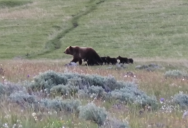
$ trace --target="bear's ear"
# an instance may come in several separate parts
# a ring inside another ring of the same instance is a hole
[[[69,46],[69,49],[72,50],[72,46]]]

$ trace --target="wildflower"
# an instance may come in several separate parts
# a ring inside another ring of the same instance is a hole
[[[127,75],[124,75],[124,77],[127,77]]]
[[[33,118],[35,115],[36,117],[36,113],[32,113]]]
[[[52,112],[50,111],[47,112],[49,113],[47,114],[52,115]]]
[[[20,123],[18,126],[18,128],[22,128],[23,127]]]
[[[2,127],[6,128],[9,128],[8,124],[6,123],[2,125],[4,126]]]
[[[188,116],[188,111],[185,111],[183,114],[182,118],[184,119],[185,118]]]
[[[164,100],[164,98],[160,98],[160,102],[161,104],[164,103],[165,98]]]
[[[37,121],[38,120],[37,115],[36,113],[32,113],[32,115],[35,121]]]
[[[16,128],[16,124],[15,123],[12,127],[12,128]]]

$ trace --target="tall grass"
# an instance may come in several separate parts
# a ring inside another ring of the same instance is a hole
[[[168,61],[160,64],[165,68],[162,70],[157,70],[149,72],[144,70],[135,69],[136,64],[130,65],[125,69],[119,69],[113,68],[109,69],[108,66],[100,66],[88,67],[84,66],[72,67],[68,67],[62,66],[67,62],[58,60],[54,61],[44,60],[35,60],[31,61],[27,60],[15,60],[13,61],[6,60],[1,61],[0,65],[4,70],[3,77],[1,74],[0,82],[9,85],[11,82],[26,85],[32,81],[34,76],[47,70],[53,70],[59,72],[75,72],[81,74],[96,74],[104,76],[112,76],[116,79],[125,81],[132,81],[138,84],[138,88],[144,91],[149,95],[155,95],[159,104],[159,108],[155,111],[151,110],[150,106],[146,106],[143,108],[138,107],[131,104],[127,105],[126,103],[116,100],[104,101],[103,99],[83,98],[79,98],[82,104],[86,104],[92,102],[97,106],[101,107],[105,107],[107,114],[107,125],[108,121],[115,118],[121,122],[128,123],[131,128],[152,127],[170,127],[174,128],[178,127],[183,128],[188,125],[186,118],[181,118],[184,112],[177,104],[173,106],[172,98],[181,92],[187,94],[188,90],[187,85],[187,79],[168,77],[170,78],[165,78],[165,74],[169,67]],[[40,109],[40,112],[36,112],[32,107],[29,109],[23,109],[16,105],[8,103],[3,99],[0,105],[2,109],[0,113],[2,122],[3,124],[7,123],[11,128],[16,122],[16,120],[21,121],[21,125],[25,127],[33,126],[34,127],[58,127],[62,126],[69,127],[97,127],[97,125],[93,122],[83,120],[79,118],[74,114],[65,117],[63,112],[57,113],[52,110],[47,109]],[[182,69],[186,70],[186,66],[183,64],[178,64],[170,63],[176,65],[174,68],[178,70]],[[130,71],[134,73],[135,77],[125,77],[126,72]],[[22,111],[24,111],[24,118],[23,116]],[[76,96],[71,98],[76,99]],[[181,101],[180,97],[178,102]],[[112,125],[114,124],[108,123]]]

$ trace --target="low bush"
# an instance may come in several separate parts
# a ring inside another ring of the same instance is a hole
[[[171,70],[166,72],[165,73],[165,78],[188,78],[188,74],[186,72],[178,70]]]
[[[1,83],[0,84],[0,96],[5,95],[9,96],[11,94],[14,92],[20,91],[25,89],[24,88],[24,87],[21,86],[16,84],[10,83],[8,83],[5,85]]]
[[[188,108],[188,95],[187,94],[179,93],[180,94],[176,94],[173,98],[173,103],[177,104],[181,107],[179,108],[186,109]]]
[[[145,65],[140,65],[136,66],[136,69],[144,70],[148,71],[152,71],[160,69],[162,69],[162,67],[156,64],[152,63],[151,64]]]
[[[126,84],[125,82],[125,87],[120,89],[117,89],[111,92],[110,94],[111,95],[107,97],[109,98],[118,99],[118,100],[123,101],[128,103],[132,103],[136,104],[140,106],[144,106],[148,105],[152,107],[152,108],[156,108],[157,107],[157,103],[156,99],[148,96],[142,91],[141,91],[137,88],[136,84],[131,82],[127,82]]]
[[[25,103],[34,104],[32,103],[37,103],[36,96],[30,95],[24,92],[20,91],[18,92],[12,93],[9,97],[11,101],[12,101],[21,105],[23,105]]]
[[[67,82],[67,77],[64,75],[62,75],[58,73],[56,73],[52,71],[50,71],[40,74],[34,78],[34,80],[29,86],[32,90],[36,90],[47,89],[49,92],[50,90],[53,86],[54,86],[62,84],[66,85],[68,81]]]
[[[77,86],[80,88],[78,89],[82,89],[86,86],[87,87],[94,85],[92,86],[98,86],[102,87],[105,91],[110,91],[115,89],[119,89],[123,87],[123,85],[119,82],[114,79],[116,78],[110,77],[102,77],[98,75],[84,75],[73,73],[62,73],[64,74],[54,72],[52,71],[48,71],[35,77],[34,80],[28,87],[34,90],[48,89],[50,92],[50,89],[54,86],[61,85],[59,84],[68,85],[66,84],[70,85]]]
[[[94,104],[92,103],[90,103],[84,106],[80,106],[79,109],[79,117],[83,119],[93,121],[99,125],[103,125],[103,124],[106,119],[107,113],[105,109],[103,108],[98,107]]]
[[[0,84],[0,98],[3,94],[4,96],[6,92],[6,90],[5,86],[1,83]]]
[[[91,94],[96,94],[97,97],[103,97],[105,93],[103,88],[101,87],[96,86],[92,86],[88,88],[88,93]]]
[[[73,95],[78,92],[78,87],[66,85],[59,85],[55,86],[50,89],[50,93],[52,93],[54,95],[60,94],[63,95]]]
[[[47,108],[57,110],[55,111],[60,111],[73,112],[77,112],[78,110],[79,104],[80,106],[80,101],[76,100],[62,100],[57,98],[55,99],[43,99],[40,101],[40,105],[41,105]]]
[[[129,125],[126,123],[124,123],[116,119],[108,118],[110,119],[105,120],[104,124],[99,128],[129,128]]]
[[[136,84],[131,82],[126,82],[118,81],[112,76],[107,77],[103,77],[98,75],[84,75],[73,73],[57,73],[52,71],[48,71],[35,77],[34,82],[29,85],[28,88],[30,88],[33,90],[38,90],[38,91],[47,89],[50,93],[54,95],[58,94],[65,95],[77,95],[80,97],[91,97],[89,98],[97,97],[97,98],[101,97],[105,100],[109,99],[109,98],[113,99],[117,99],[128,103],[135,103],[140,105],[141,106],[145,105],[149,105],[156,108],[157,102],[155,99],[148,96],[145,93],[138,89]]]

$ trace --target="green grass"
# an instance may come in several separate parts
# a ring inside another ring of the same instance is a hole
[[[48,58],[52,59],[67,58],[71,57],[62,53],[67,46],[74,45],[92,47],[102,56],[108,55],[115,57],[119,55],[136,58],[142,57],[145,58],[149,58],[158,57],[163,59],[168,58],[187,58],[188,56],[187,52],[188,48],[187,43],[188,25],[187,27],[188,17],[187,13],[188,9],[186,0],[167,0],[163,1],[137,0],[130,1],[118,0],[93,0],[95,1],[87,0],[67,0],[63,1],[59,0],[52,1],[40,0],[39,1],[35,0],[30,1],[26,0],[6,1],[0,0],[1,5],[0,10],[0,24],[1,28],[0,41],[0,59],[19,57],[38,58]]]
[[[33,3],[31,1],[27,0],[21,1],[23,0],[14,0],[16,1],[9,0],[5,0],[7,1],[0,1],[0,8],[12,7],[21,6],[29,3]]]

